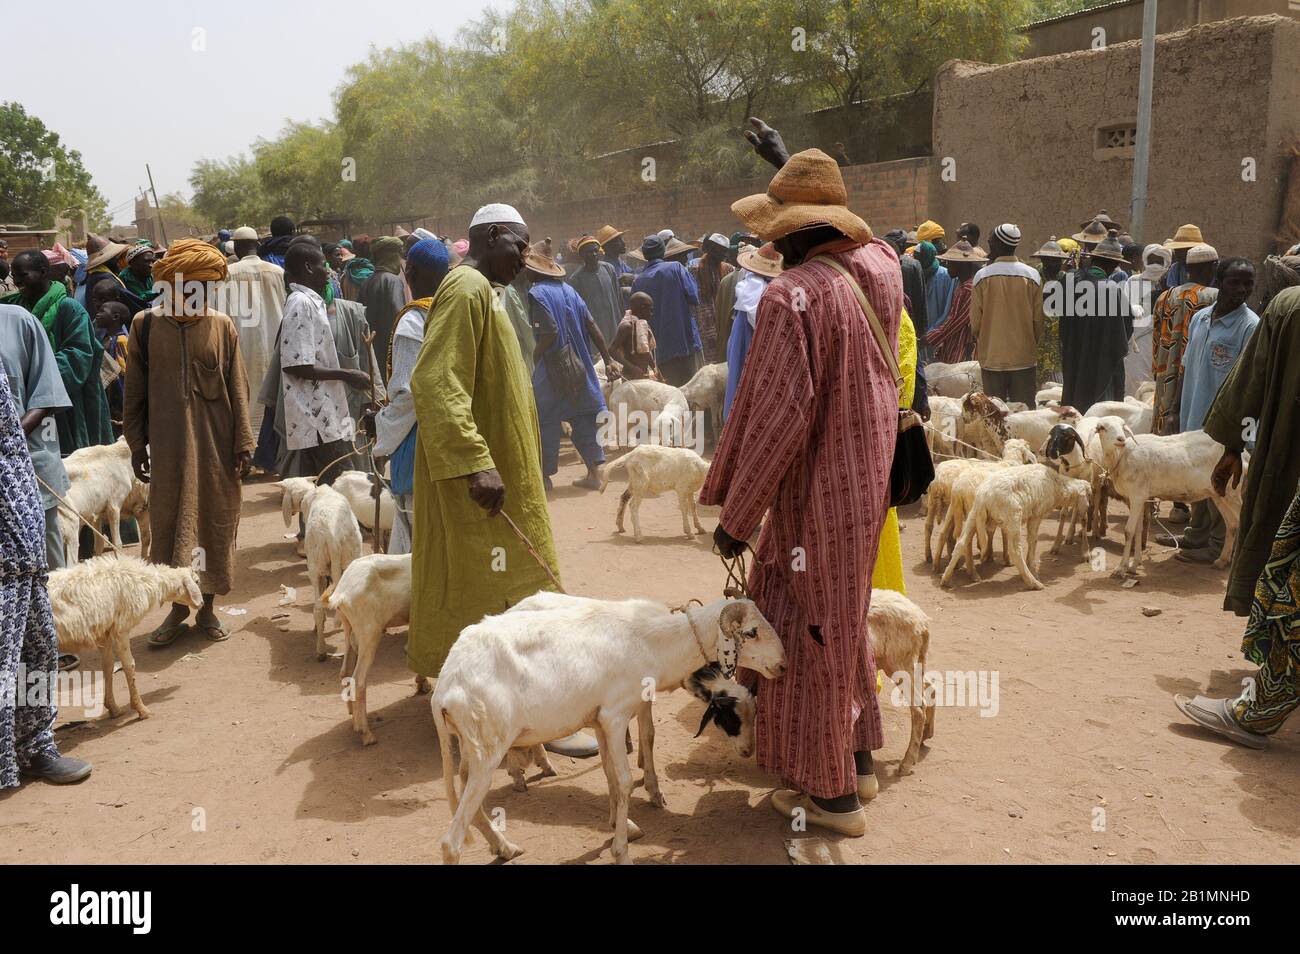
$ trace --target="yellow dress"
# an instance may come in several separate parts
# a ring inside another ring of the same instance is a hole
[[[896,591],[905,595],[906,591],[903,570],[899,525],[896,510],[890,507],[879,538],[877,557],[872,576],[872,586]],[[903,381],[899,396],[900,409],[911,408],[914,395],[918,355],[917,336],[909,316],[904,308],[901,318],[898,339],[898,362]]]

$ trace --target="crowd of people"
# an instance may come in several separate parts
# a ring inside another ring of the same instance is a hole
[[[747,138],[776,171],[767,190],[732,205],[741,228],[685,241],[667,228],[628,246],[625,231],[607,223],[562,244],[534,239],[521,212],[504,202],[480,207],[460,240],[422,230],[323,241],[280,216],[263,237],[250,225],[161,247],[92,237],[85,249],[22,252],[6,265],[12,288],[0,304],[0,538],[0,673],[58,665],[44,577],[64,561],[56,511],[68,484],[61,460],[80,448],[125,438],[136,475],[151,486],[152,561],[196,568],[204,605],[175,607],[147,641],[165,647],[190,631],[212,641],[229,638],[212,601],[232,588],[243,479],[263,472],[330,482],[349,468],[385,473],[398,512],[388,550],[413,556],[408,668],[434,679],[462,628],[562,580],[547,504],[565,430],[587,468],[576,487],[598,490],[605,457],[596,426],[607,405],[600,376],[684,385],[706,364],[726,362],[725,420],[700,501],[722,508],[713,542],[726,559],[752,545],[757,556],[746,589],[784,641],[788,668],[780,681],[742,674],[757,691],[757,761],[787,785],[772,799],[777,811],[850,836],[866,831],[862,801],[875,794],[871,755],[884,743],[866,615],[873,586],[904,590],[897,517],[890,505],[890,475],[900,410],[926,412],[926,366],[976,360],[989,395],[1031,406],[1045,381],[1060,382],[1063,403],[1081,409],[1155,384],[1154,433],[1203,429],[1226,448],[1214,480],[1238,482],[1250,457],[1241,528],[1224,607],[1249,619],[1243,651],[1261,668],[1252,688],[1236,700],[1177,699],[1197,723],[1257,746],[1300,704],[1300,457],[1288,451],[1300,437],[1300,248],[1260,263],[1220,253],[1189,223],[1163,242],[1144,245],[1101,210],[1068,238],[1049,237],[1031,255],[1018,225],[960,223],[951,246],[937,221],[876,234],[851,208],[836,160],[813,148],[790,156],[778,132],[755,120]],[[19,770],[57,782],[84,779],[89,765],[57,754],[52,710],[6,707],[0,735],[0,788],[17,784]],[[1183,514],[1179,559],[1210,563],[1224,543],[1216,508],[1200,503]],[[594,755],[596,742],[581,732],[551,745],[570,756]],[[806,561],[797,573],[785,555],[799,551]]]

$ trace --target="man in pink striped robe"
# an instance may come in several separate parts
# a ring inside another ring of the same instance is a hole
[[[864,291],[894,348],[904,296],[896,253],[849,210],[835,161],[815,149],[791,157],[764,194],[743,199],[732,207],[748,227],[783,251],[787,269],[767,287],[759,304],[754,335],[734,403],[701,494],[701,502],[722,507],[716,541],[724,555],[738,551],[763,521],[747,589],[784,641],[787,658],[786,676],[774,682],[744,673],[757,690],[757,754],[760,767],[779,775],[794,790],[775,793],[774,806],[789,817],[801,808],[807,821],[849,835],[865,834],[865,816],[858,798],[875,795],[870,753],[884,744],[867,619],[878,539],[889,504],[889,476],[897,430],[898,395],[893,377],[848,280],[815,256],[829,255],[849,270]]]

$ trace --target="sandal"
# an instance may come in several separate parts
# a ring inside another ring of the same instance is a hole
[[[225,641],[230,638],[231,633],[219,620],[215,620],[207,623],[196,623],[196,628],[211,642],[220,642]]]
[[[1190,698],[1181,694],[1175,694],[1174,699],[1175,706],[1186,716],[1199,725],[1219,735],[1251,748],[1259,750],[1266,748],[1269,737],[1245,729],[1238,723],[1233,713],[1233,699],[1211,699],[1201,696]]]
[[[805,793],[782,789],[775,791],[772,796],[772,804],[776,811],[788,818],[796,818],[796,812],[801,810],[803,819],[809,824],[818,826],[839,834],[851,837],[860,837],[866,834],[866,812],[860,807],[851,812],[835,813],[827,811],[819,806]]]
[[[188,622],[184,621],[169,625],[165,623],[161,625],[150,634],[147,641],[150,648],[161,648],[172,645],[189,627]]]

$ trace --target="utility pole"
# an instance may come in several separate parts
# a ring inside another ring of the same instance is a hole
[[[146,162],[146,169],[150,184],[150,190],[152,194],[154,205],[158,212],[158,218],[159,232],[161,236],[163,246],[169,244],[167,238],[159,201],[149,165]]]
[[[1152,97],[1157,9],[1157,0],[1144,0],[1137,120],[1130,215],[1130,232],[1137,241],[1146,241],[1143,234],[1146,205],[1151,138],[1152,110]]]

